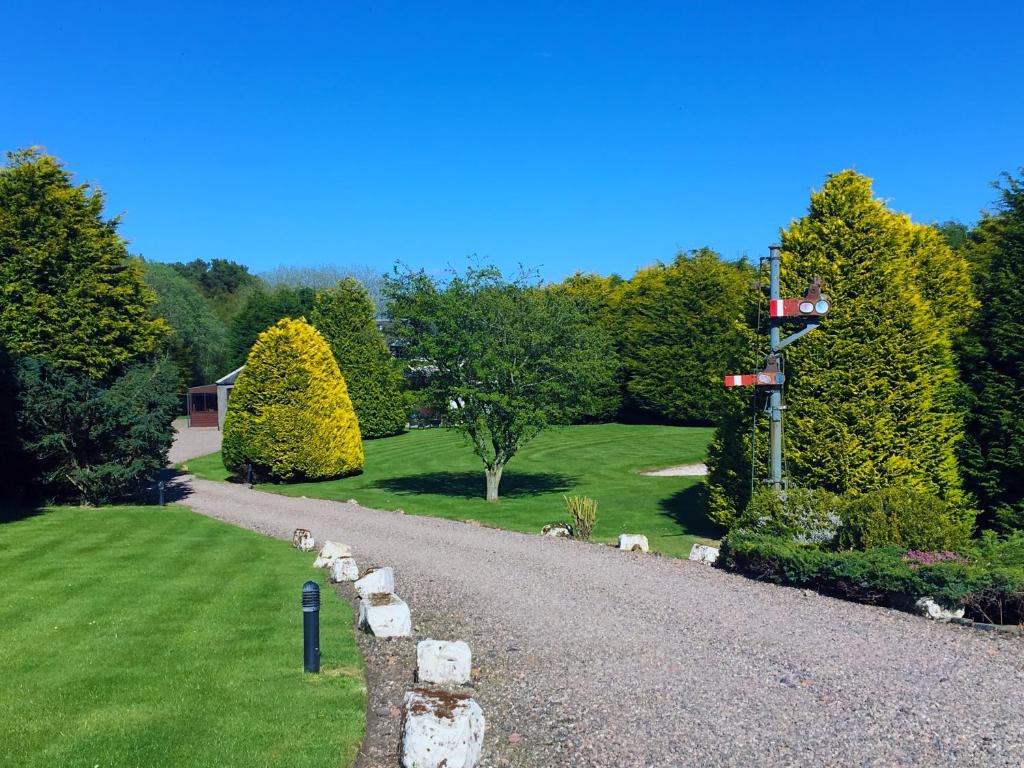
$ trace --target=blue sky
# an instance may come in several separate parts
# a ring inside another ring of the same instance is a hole
[[[124,212],[123,234],[149,259],[231,258],[260,271],[282,264],[369,264],[386,270],[396,259],[434,271],[474,253],[507,268],[523,262],[553,280],[577,270],[624,274],[683,249],[707,245],[730,257],[761,254],[780,228],[806,209],[808,192],[830,172],[852,166],[876,179],[876,193],[919,220],[972,219],[995,198],[988,182],[1024,164],[1024,59],[1019,55],[1024,3],[563,3],[334,2],[330,3],[33,3],[4,1],[0,55],[0,148],[42,144],[108,193],[110,213]]]

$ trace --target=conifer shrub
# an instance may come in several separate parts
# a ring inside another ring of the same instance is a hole
[[[780,495],[770,488],[762,488],[755,492],[743,514],[735,522],[735,527],[790,539],[800,542],[828,546],[834,545],[841,522],[841,503],[839,497],[827,491],[792,487]]]
[[[243,476],[251,464],[254,479],[280,482],[324,479],[357,473],[363,468],[364,457],[359,426],[343,377],[325,339],[303,319],[296,320],[285,318],[259,335],[232,392],[224,426],[222,453],[225,466],[237,476]]]
[[[974,517],[970,511],[953,508],[934,495],[903,488],[885,488],[847,499],[841,513],[843,523],[838,533],[838,546],[847,549],[866,549],[883,546],[893,546],[928,551],[959,550],[969,543]]]
[[[373,303],[364,287],[353,278],[344,278],[334,287],[316,294],[311,315],[312,323],[327,341],[345,379],[364,439],[394,435],[404,431],[407,423],[407,403],[402,390],[403,378],[376,323]]]

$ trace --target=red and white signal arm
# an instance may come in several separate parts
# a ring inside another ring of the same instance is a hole
[[[724,383],[726,387],[749,386],[777,386],[782,384],[785,379],[784,374],[776,372],[763,371],[755,374],[728,375],[724,377]]]

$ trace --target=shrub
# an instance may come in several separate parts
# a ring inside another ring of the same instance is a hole
[[[948,560],[929,564],[919,564],[907,560],[905,551],[894,546],[879,547],[863,551],[828,552],[813,546],[763,534],[737,530],[723,538],[718,563],[722,568],[774,583],[812,588],[826,594],[870,604],[906,607],[921,597],[930,597],[948,607],[964,606],[972,618],[998,623],[1014,623],[1024,619],[1024,566],[998,566],[973,560],[969,562]]]
[[[360,424],[363,439],[395,435],[405,430],[407,419],[406,400],[402,392],[403,379],[375,321],[373,303],[364,287],[353,278],[345,278],[333,288],[317,293],[311,314],[312,323],[327,341],[343,375]]]
[[[173,437],[172,420],[177,406],[175,366],[167,358],[133,365],[108,382],[96,380],[86,374],[37,359],[21,360],[17,371],[18,403],[18,429],[23,449],[32,462],[35,478],[44,497],[56,501],[98,504],[124,499],[139,493],[166,464]]]
[[[364,458],[358,423],[338,366],[324,338],[305,321],[285,318],[259,335],[232,392],[224,427],[222,454],[225,466],[238,477],[245,473],[247,465],[252,465],[253,478],[280,481],[329,478],[355,473],[362,469]]]
[[[583,540],[590,540],[597,517],[597,501],[588,497],[574,496],[564,496],[566,507],[572,521],[574,537]]]
[[[791,539],[799,542],[830,546],[834,543],[840,523],[839,498],[834,494],[827,491],[798,488],[791,488],[780,495],[770,488],[761,488],[754,494],[745,511],[735,522],[735,526],[767,534]]]
[[[933,495],[902,488],[886,488],[851,498],[844,504],[842,513],[843,523],[839,531],[838,542],[842,548],[863,549],[889,545],[928,551],[957,550],[966,546],[970,537],[973,520],[971,514],[955,509]]]

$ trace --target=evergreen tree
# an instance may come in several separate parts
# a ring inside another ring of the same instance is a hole
[[[721,417],[729,396],[722,386],[723,375],[741,371],[753,345],[747,317],[757,304],[750,287],[755,274],[745,261],[733,263],[723,261],[718,254],[706,248],[679,254],[673,264],[656,266],[638,271],[623,291],[619,304],[622,358],[626,371],[626,388],[631,406],[652,419],[691,424],[712,424]]]
[[[786,453],[789,477],[800,486],[853,494],[895,485],[935,494],[956,507],[964,501],[955,452],[964,422],[952,345],[974,308],[966,261],[950,249],[934,228],[917,225],[872,197],[871,180],[854,172],[848,170],[829,177],[822,189],[812,194],[809,213],[782,233],[782,295],[798,297],[814,276],[820,276],[833,307],[822,327],[786,350]],[[749,442],[722,430],[738,429],[736,416],[724,423],[712,447],[709,478],[711,514],[728,525],[749,497],[749,484],[736,482],[737,467],[750,462]]]
[[[976,496],[983,511],[979,524],[1005,532],[1024,529],[1024,356],[1024,245],[1024,179],[1006,176],[997,213],[984,217],[970,236],[965,248],[973,263],[984,266],[976,272],[980,308],[965,345],[963,366],[971,394],[967,434],[961,453],[967,489]]]
[[[305,321],[285,318],[259,335],[237,380],[230,399],[223,434],[222,458],[225,466],[237,476],[243,476],[251,464],[255,478],[282,481],[325,479],[354,473],[362,470],[364,459],[359,427],[342,374],[323,336]]]
[[[99,378],[142,354],[152,351],[168,327],[149,313],[154,293],[143,283],[140,266],[128,256],[125,242],[117,233],[118,219],[103,219],[104,194],[88,185],[73,185],[71,175],[58,160],[34,148],[8,153],[6,166],[0,169],[0,312],[0,338],[12,355],[38,357]]]
[[[179,392],[190,386],[211,383],[229,371],[227,359],[228,334],[225,325],[211,309],[198,288],[170,265],[158,263],[145,263],[144,268],[144,280],[156,292],[156,301],[152,308],[153,315],[164,319],[172,330],[164,340],[165,349],[179,369]]]
[[[365,288],[356,280],[350,277],[339,281],[334,287],[317,293],[310,315],[311,322],[326,339],[344,376],[364,439],[393,435],[403,431],[407,423],[406,402],[401,390],[402,377],[377,326],[373,304]]]
[[[288,317],[296,318],[307,316],[312,309],[315,293],[312,289],[281,286],[272,290],[267,290],[257,286],[248,296],[242,307],[232,319],[229,328],[228,362],[232,369],[242,365],[258,335],[281,319]]]

